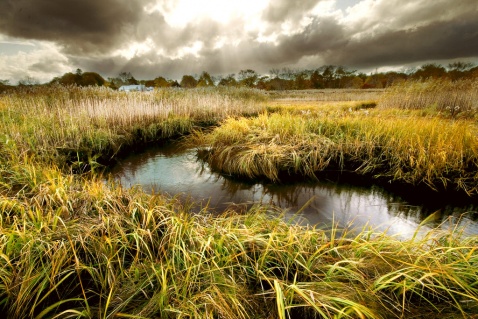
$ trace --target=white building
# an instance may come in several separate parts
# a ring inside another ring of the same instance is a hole
[[[139,91],[143,92],[148,91],[153,91],[153,88],[151,87],[147,87],[144,85],[123,85],[117,90],[127,92],[135,91]]]

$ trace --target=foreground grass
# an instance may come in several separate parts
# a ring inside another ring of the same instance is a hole
[[[30,196],[1,197],[0,250],[0,309],[10,318],[122,318],[288,318],[393,318],[434,315],[465,317],[478,311],[478,302],[476,237],[461,237],[458,230],[447,231],[433,230],[423,237],[402,241],[366,229],[352,235],[337,230],[325,231],[289,225],[266,208],[255,207],[246,215],[228,214],[218,217],[209,216],[206,211],[198,215],[188,214],[188,207],[174,199],[148,195],[138,189],[126,190],[95,180],[86,180],[65,176],[61,171],[30,166],[29,176],[37,174],[37,185]]]
[[[120,94],[109,91],[58,90],[50,92],[31,92],[23,96],[3,96],[0,103],[0,313],[9,318],[358,318],[469,317],[478,314],[477,237],[463,237],[459,229],[443,230],[435,229],[423,236],[401,240],[367,229],[351,232],[334,228],[328,231],[289,225],[273,208],[253,207],[245,216],[226,212],[221,217],[211,217],[205,207],[200,214],[191,215],[191,204],[159,195],[147,195],[140,189],[125,189],[104,181],[91,170],[104,155],[109,158],[139,141],[146,143],[187,133],[195,127],[217,123],[225,118],[260,112],[263,98],[257,92],[243,91],[164,91],[149,96]],[[305,105],[281,113],[258,116],[259,125],[276,125],[271,150],[279,140],[293,142],[296,134],[303,134],[305,147],[309,139],[316,138],[295,122],[295,117],[315,110]],[[345,112],[365,112],[354,104],[341,105],[335,110],[317,107],[328,116]],[[250,133],[246,118],[224,120],[240,128],[230,130],[232,142],[237,132]],[[251,106],[221,113],[225,104]],[[176,105],[176,110],[165,113],[167,105]],[[317,137],[318,145],[329,145]],[[278,122],[266,122],[275,117]]]

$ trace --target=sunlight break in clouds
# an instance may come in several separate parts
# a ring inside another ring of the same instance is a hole
[[[150,52],[153,50],[155,50],[156,46],[154,42],[151,38],[148,37],[145,41],[141,42],[134,42],[128,45],[127,48],[118,50],[114,52],[115,56],[116,54],[121,56],[127,59],[131,59],[137,56],[141,56]]]
[[[207,17],[222,24],[228,24],[229,22],[238,18],[246,18],[245,30],[257,30],[260,25],[260,17],[261,13],[268,4],[269,0],[247,0],[235,1],[213,0],[206,1],[188,0],[180,0],[178,1],[169,1],[157,3],[153,8],[148,10],[151,12],[156,10],[165,16],[165,20],[170,26],[177,27],[183,26],[200,18]]]

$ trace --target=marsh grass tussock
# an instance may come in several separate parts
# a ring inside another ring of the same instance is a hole
[[[95,170],[74,172],[75,165],[87,159],[79,153],[88,151],[90,169],[97,155],[113,156],[119,149],[141,141],[155,141],[190,131],[199,126],[222,121],[222,126],[207,134],[195,132],[195,138],[213,145],[214,153],[253,176],[266,172],[272,179],[278,168],[310,174],[338,158],[359,158],[372,168],[388,163],[381,159],[376,162],[365,156],[376,153],[378,144],[395,156],[394,149],[401,147],[400,161],[411,164],[409,147],[417,148],[412,163],[422,163],[420,146],[445,151],[436,161],[451,171],[449,158],[468,160],[476,147],[469,123],[458,121],[448,131],[439,126],[451,124],[438,119],[427,127],[425,118],[413,131],[404,129],[416,118],[397,119],[393,110],[378,114],[378,109],[364,110],[349,104],[320,110],[305,107],[296,111],[277,108],[276,113],[247,118],[240,116],[258,113],[264,109],[263,96],[255,91],[162,91],[149,95],[129,95],[100,89],[56,88],[49,91],[33,91],[23,95],[1,95],[0,107],[0,314],[9,318],[307,318],[346,318],[473,317],[478,313],[477,236],[466,237],[456,228],[438,228],[404,241],[367,228],[360,230],[338,229],[322,230],[288,223],[278,209],[256,205],[243,215],[227,209],[221,216],[211,215],[207,206],[192,215],[191,203],[158,194],[146,194],[140,187],[125,189],[112,181],[106,182]],[[173,111],[166,115],[164,109],[168,104]],[[224,103],[232,109],[222,114]],[[328,117],[321,119],[320,112],[328,112]],[[234,163],[244,153],[243,163]],[[65,158],[74,154],[77,162]],[[449,147],[449,139],[458,144]],[[311,111],[304,119],[303,111]]]
[[[347,107],[337,106],[334,111],[328,110],[325,117],[321,108],[304,113],[287,107],[273,113],[265,113],[253,118],[226,119],[221,126],[202,138],[203,142],[212,147],[207,161],[215,168],[228,174],[244,176],[250,178],[266,178],[277,182],[281,174],[305,176],[314,179],[316,174],[326,170],[345,171],[380,179],[414,185],[426,184],[428,188],[439,190],[459,190],[472,195],[477,195],[478,146],[476,125],[469,121],[454,121],[437,117],[424,117],[417,113],[397,112],[393,110],[353,108],[349,103]]]

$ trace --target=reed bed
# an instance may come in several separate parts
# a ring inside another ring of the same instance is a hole
[[[92,170],[87,174],[78,174],[74,168],[83,160],[81,152],[88,152],[91,170],[97,155],[115,156],[120,149],[137,143],[158,141],[228,117],[222,127],[213,131],[215,147],[239,144],[245,137],[284,152],[299,153],[286,145],[300,145],[306,150],[311,144],[333,149],[340,140],[361,143],[361,153],[374,151],[372,145],[365,143],[382,137],[361,127],[380,123],[363,121],[357,117],[372,116],[375,111],[348,104],[329,112],[327,122],[319,122],[319,117],[306,107],[296,112],[276,110],[276,114],[264,114],[254,119],[240,118],[264,110],[263,96],[255,91],[160,91],[147,96],[122,94],[99,89],[58,88],[50,91],[36,91],[0,97],[0,315],[9,318],[263,318],[423,318],[427,317],[470,318],[478,314],[477,236],[467,237],[456,227],[434,229],[423,235],[401,240],[367,228],[356,230],[334,228],[325,230],[299,226],[284,220],[282,212],[271,207],[257,206],[241,216],[229,210],[219,216],[210,215],[207,205],[198,214],[192,214],[196,204],[157,194],[147,194],[139,188],[125,189],[113,182],[106,182]],[[208,107],[215,106],[220,110],[227,102],[232,108],[227,114],[211,116]],[[465,128],[460,132],[461,121],[455,129],[462,135],[462,141],[469,143]],[[310,159],[321,154],[318,150],[309,149]],[[166,115],[164,109],[168,104],[174,111]],[[76,162],[64,158],[76,154]],[[294,156],[299,168],[302,157]],[[196,139],[209,136],[196,133]],[[250,103],[251,109],[241,107]],[[387,113],[392,120],[396,114]],[[298,135],[305,141],[301,144]]]
[[[379,102],[380,107],[387,108],[418,109],[425,110],[434,113],[440,113],[446,116],[454,118],[459,117],[477,119],[478,111],[478,80],[474,79],[452,81],[448,79],[432,79],[425,81],[415,81],[411,80],[397,83],[386,89]]]
[[[207,160],[212,167],[227,174],[242,176],[249,178],[265,178],[276,182],[285,176],[304,176],[314,179],[317,173],[325,171],[349,172],[382,180],[403,183],[411,185],[422,185],[435,190],[458,190],[471,195],[478,195],[478,150],[477,127],[472,121],[452,121],[437,117],[431,118],[419,116],[415,113],[354,108],[348,104],[344,107],[338,106],[335,112],[328,111],[326,117],[319,107],[315,113],[308,110],[292,111],[284,107],[284,112],[266,113],[254,118],[226,119],[222,125],[207,135],[198,134],[196,144],[201,143],[211,147]]]
[[[357,101],[378,100],[386,90],[383,89],[318,89],[314,90],[296,90],[274,91],[269,91],[265,94],[276,100],[297,101],[325,101],[329,102],[338,101]]]
[[[17,153],[27,153],[31,156],[38,156],[44,160],[64,164],[74,162],[82,164],[95,162],[100,155],[105,161],[118,152],[127,150],[135,144],[154,142],[186,134],[196,126],[212,125],[229,116],[256,114],[263,109],[262,103],[266,98],[259,91],[248,89],[232,89],[210,90],[204,89],[188,90],[166,89],[148,93],[123,93],[101,88],[40,88],[2,96],[0,102],[4,107],[0,109],[2,140],[18,149]]]

